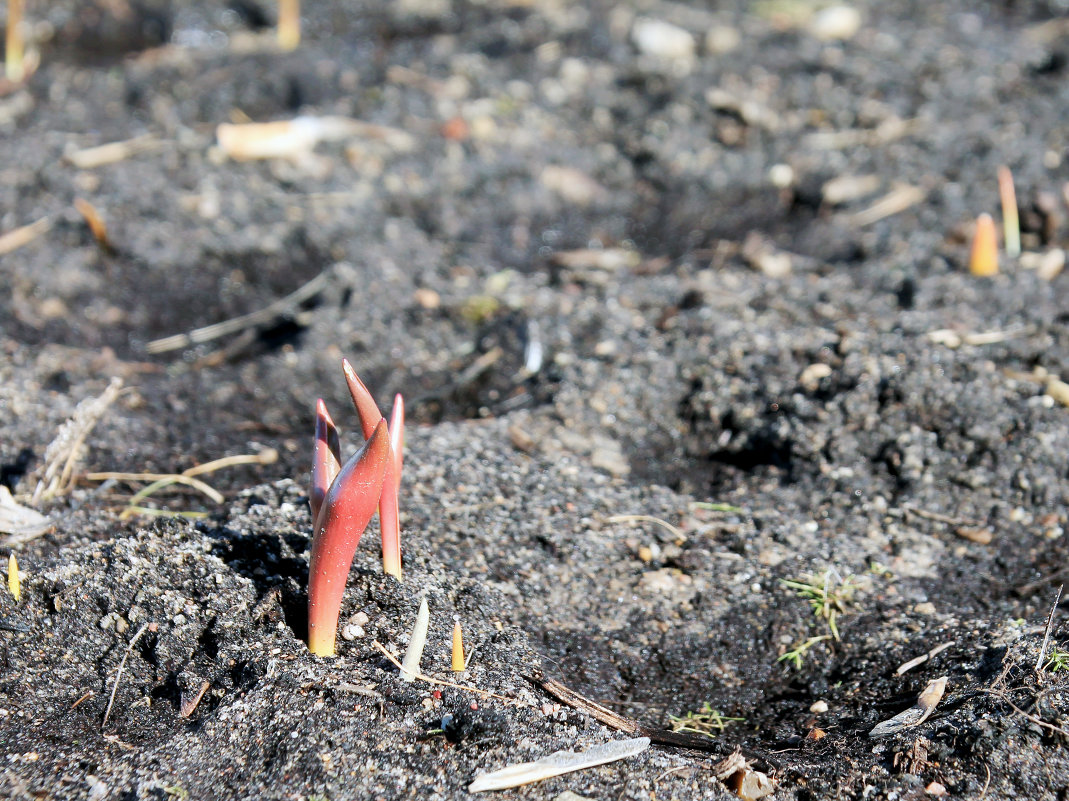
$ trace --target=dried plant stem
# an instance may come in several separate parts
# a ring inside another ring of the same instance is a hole
[[[322,292],[334,271],[328,268],[290,294],[257,311],[185,333],[151,341],[146,346],[146,351],[151,354],[159,354],[214,340],[224,336],[260,326],[291,314],[295,307]]]
[[[257,454],[238,455],[221,458],[199,465],[184,470],[181,475],[191,477],[219,470],[223,468],[248,464],[256,464],[265,465],[275,463],[278,459],[278,451],[272,448],[268,448]]]
[[[1045,625],[1044,636],[1035,667],[1037,673],[1041,671],[1045,661],[1045,657],[1053,626],[1054,619],[1064,586],[1062,584],[1058,589]]]
[[[0,236],[0,256],[5,255],[29,243],[49,230],[53,224],[50,217],[44,217],[34,222],[12,230]]]
[[[150,622],[145,622],[137,631],[129,643],[116,673],[115,679],[110,696],[108,704],[106,708],[101,726],[102,731],[106,727],[115,699],[120,680],[128,658],[133,648],[144,633],[153,624]]]
[[[117,398],[123,383],[121,378],[114,377],[100,397],[83,400],[78,404],[71,418],[61,428],[46,450],[44,474],[38,483],[33,496],[34,502],[61,494],[69,489],[72,475],[83,445],[98,421]]]
[[[146,480],[154,482],[131,497],[129,504],[133,504],[162,488],[174,484],[182,484],[193,488],[201,492],[216,503],[224,502],[224,496],[205,482],[184,474],[127,473],[119,472],[99,472],[86,474],[85,479],[93,481],[118,480],[123,481],[137,481]]]
[[[422,598],[411,636],[409,645],[402,663],[401,674],[402,681],[413,682],[419,672],[420,661],[427,640],[429,628],[429,610],[426,598]]]
[[[293,50],[298,46],[300,39],[300,5],[299,0],[279,0],[278,25],[278,36],[279,46],[284,50]]]
[[[681,530],[662,519],[651,515],[638,514],[634,515],[617,515],[607,518],[605,522],[612,523],[637,522],[646,522],[655,524],[663,528],[670,533],[677,539],[685,539],[685,535]]]
[[[420,672],[415,672],[414,678],[434,685],[445,686],[476,693],[485,697],[489,697],[523,706],[533,706],[520,699],[507,697],[475,687],[433,678]],[[378,641],[373,641],[373,645],[380,650],[387,659],[400,670],[403,669],[400,661],[395,657]]]
[[[24,55],[24,45],[22,37],[22,20],[23,0],[8,0],[5,60],[5,75],[8,80],[14,83],[21,83],[25,76]]]
[[[1002,209],[1004,243],[1007,255],[1014,259],[1020,255],[1021,249],[1019,216],[1013,179],[1010,169],[1003,165],[998,168],[997,174],[1000,198]]]

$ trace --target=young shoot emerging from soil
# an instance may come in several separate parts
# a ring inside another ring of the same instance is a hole
[[[357,545],[374,512],[378,507],[381,527],[384,571],[401,579],[401,565],[398,496],[402,462],[403,434],[403,403],[399,394],[396,398],[389,428],[370,394],[347,361],[343,361],[343,370],[366,437],[363,447],[342,467],[338,433],[322,399],[317,402],[315,441],[310,502],[314,525],[309,570],[309,649],[318,656],[334,656],[339,612],[346,582]]]
[[[781,583],[786,587],[796,590],[799,595],[808,600],[817,618],[821,618],[827,623],[829,631],[837,642],[840,638],[837,622],[839,615],[849,612],[857,587],[857,581],[853,575],[842,578],[837,571],[832,568],[821,574],[810,575],[804,581],[781,579]]]

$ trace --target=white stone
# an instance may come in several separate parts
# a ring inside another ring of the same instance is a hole
[[[808,30],[813,36],[823,41],[847,40],[853,37],[860,28],[862,21],[861,14],[856,8],[846,5],[835,5],[824,9],[815,14],[808,23]]]
[[[631,33],[632,41],[641,53],[656,57],[668,59],[691,59],[695,51],[695,39],[688,31],[665,21],[647,17],[641,17],[635,20]]]

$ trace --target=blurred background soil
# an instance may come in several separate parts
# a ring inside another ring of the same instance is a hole
[[[447,0],[306,4],[298,48],[277,47],[273,2],[30,2],[24,11],[31,75],[0,89],[0,483],[48,525],[0,534],[22,567],[21,600],[0,592],[0,792],[10,798],[462,798],[476,772],[608,740],[608,729],[554,701],[524,678],[537,666],[602,704],[651,724],[708,727],[721,757],[739,744],[785,799],[1065,798],[1069,785],[1064,611],[1057,609],[1042,659],[1044,624],[1066,570],[1069,337],[1064,260],[1069,241],[1069,8],[1062,2],[566,2],[562,0]],[[339,365],[347,356],[385,409],[403,392],[409,421],[402,504],[406,576],[401,584],[381,576],[374,523],[354,562],[337,660],[313,659],[301,643],[310,522],[305,495],[316,397],[325,398],[350,454],[360,440]],[[515,797],[717,798],[731,793],[704,769],[708,754],[655,747],[638,757],[512,792]],[[445,678],[453,616],[460,616],[475,654],[461,681],[514,700],[402,681],[371,640],[403,652],[420,594],[429,597],[434,623],[424,671]],[[1023,249],[990,278],[969,275],[969,245],[979,213],[1002,217],[996,174],[1005,165],[1015,181]],[[105,478],[99,472],[174,474],[228,455],[257,458],[200,475],[224,501],[175,485],[129,504],[146,480]],[[947,694],[928,722],[878,741],[867,732],[912,705],[930,680],[947,675]],[[287,152],[245,159],[231,138],[278,121]],[[900,665],[942,646],[931,660],[898,674]]]

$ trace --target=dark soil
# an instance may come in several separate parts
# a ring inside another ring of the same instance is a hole
[[[776,799],[922,799],[944,787],[952,798],[1063,799],[1069,792],[1067,671],[1035,669],[1049,609],[1067,570],[1069,414],[1052,379],[1069,375],[1068,278],[1033,268],[1069,245],[1069,24],[1064,3],[858,2],[862,26],[843,41],[817,37],[813,2],[719,3],[413,0],[308,6],[300,48],[284,54],[271,45],[275,4],[174,2],[29,4],[41,65],[24,86],[1,86],[0,235],[44,218],[49,230],[0,258],[0,482],[54,521],[48,534],[13,544],[23,576],[20,602],[0,591],[0,796],[19,799],[462,798],[476,773],[623,736],[555,701],[526,678],[537,668],[612,709],[658,727],[708,706],[731,718],[706,753],[655,746],[639,756],[508,793],[523,798],[701,799],[731,795],[705,768],[737,746],[776,782]],[[325,397],[351,454],[360,437],[338,364],[346,355],[384,407],[402,391],[409,421],[402,502],[404,581],[382,576],[374,528],[357,552],[341,619],[349,626],[335,659],[312,658],[303,643],[310,526],[306,492],[316,397]],[[231,161],[215,143],[219,123],[301,116],[352,118],[375,126],[291,160]],[[209,512],[205,518],[120,516],[139,483],[89,480],[92,471],[176,472],[217,458],[274,450],[278,461],[203,474],[227,502],[172,487],[143,501],[168,513]],[[1015,178],[1025,251],[991,279],[968,274],[968,244],[977,214],[1000,212],[995,172],[1006,164]],[[99,396],[115,375],[126,387],[88,436],[69,493],[33,500],[51,443],[80,402]],[[402,654],[421,595],[433,612],[424,672],[514,700],[401,679],[374,642]],[[322,274],[321,290],[242,332],[159,354],[150,342],[261,310]],[[930,680],[947,675],[947,692],[927,722],[876,741],[867,732],[911,706]],[[674,58],[641,51],[634,32],[649,17],[691,33],[694,54]],[[839,598],[838,635],[785,580],[811,582]],[[79,150],[140,137],[141,149],[116,163],[77,168]],[[473,658],[460,677],[447,672],[453,617],[461,619]],[[73,201],[88,200],[107,224],[109,245],[96,241]],[[863,176],[871,183],[852,198],[828,199],[829,180]],[[893,214],[870,212],[903,185],[915,198]],[[1048,650],[1069,648],[1064,609],[1057,608]],[[898,675],[899,665],[950,642],[933,659]]]

